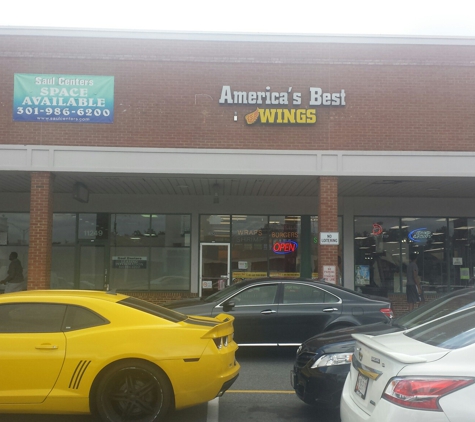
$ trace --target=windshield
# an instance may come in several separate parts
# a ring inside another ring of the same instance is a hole
[[[396,319],[393,324],[405,328],[412,328],[440,317],[444,316],[467,306],[475,305],[475,289],[471,288],[465,290],[451,293],[426,304],[403,316]]]
[[[475,306],[458,312],[453,313],[440,319],[414,329],[404,334],[409,337],[427,344],[440,347],[447,349],[456,349],[470,345],[475,343]]]

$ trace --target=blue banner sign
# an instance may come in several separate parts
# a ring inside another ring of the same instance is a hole
[[[48,74],[14,74],[13,121],[34,122],[82,123],[113,123],[114,115],[114,76],[106,76],[64,75]]]

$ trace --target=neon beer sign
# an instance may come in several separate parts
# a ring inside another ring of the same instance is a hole
[[[273,252],[277,254],[288,254],[296,251],[298,247],[298,243],[294,241],[290,240],[286,240],[284,241],[280,241],[273,244]]]
[[[432,236],[432,232],[426,228],[419,228],[410,232],[408,236],[410,240],[420,243],[429,240]]]

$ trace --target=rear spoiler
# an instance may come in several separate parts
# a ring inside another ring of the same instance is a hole
[[[413,356],[402,353],[397,352],[381,344],[381,343],[374,339],[375,336],[373,336],[362,334],[352,334],[352,337],[356,340],[377,351],[402,363],[408,364],[423,363],[427,362],[427,359],[419,356]]]
[[[234,329],[233,325],[234,317],[228,314],[222,313],[213,318],[215,318],[222,322],[215,326],[206,333],[202,338],[217,338],[221,337],[228,336],[234,333]]]

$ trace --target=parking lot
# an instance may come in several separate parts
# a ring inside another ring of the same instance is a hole
[[[237,381],[225,395],[206,404],[178,411],[170,415],[169,422],[248,422],[252,421],[267,422],[280,422],[291,420],[295,422],[340,422],[338,412],[326,412],[305,404],[299,400],[293,391],[290,384],[290,371],[292,367],[294,356],[294,350],[283,350],[263,348],[242,349],[238,350],[238,359],[241,365],[241,372]],[[10,415],[2,414],[0,418],[3,422],[92,422],[94,418],[90,416],[70,415]]]

